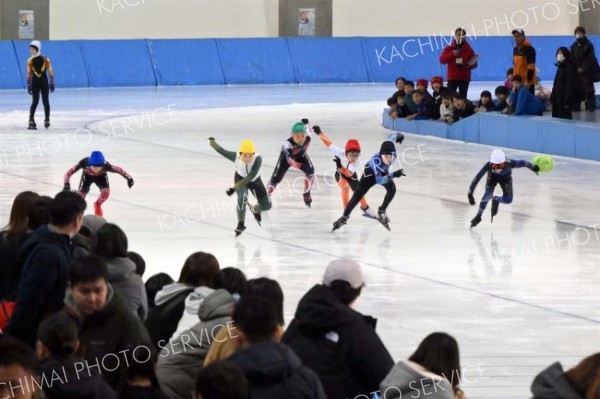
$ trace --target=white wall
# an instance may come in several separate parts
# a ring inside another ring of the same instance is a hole
[[[146,38],[258,37],[276,37],[278,33],[278,0],[50,0],[50,40],[85,39],[123,39]]]
[[[448,36],[457,26],[463,26],[469,35],[484,36],[496,36],[509,35],[514,27],[524,28],[526,35],[571,35],[578,24],[580,10],[586,11],[593,7],[600,8],[600,1],[596,0],[333,0],[333,36]]]

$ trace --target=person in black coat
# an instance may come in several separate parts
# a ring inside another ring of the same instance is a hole
[[[117,399],[117,393],[100,377],[100,371],[93,366],[85,370],[84,360],[75,354],[79,346],[78,333],[78,328],[75,322],[65,315],[60,313],[56,313],[47,317],[40,325],[38,332],[38,340],[36,344],[36,351],[40,361],[38,370],[41,374],[42,388],[47,399],[83,398],[90,399]]]
[[[586,36],[586,32],[584,27],[578,26],[574,32],[576,39],[570,49],[572,55],[572,59],[575,64],[578,80],[578,97],[574,100],[573,108],[579,110],[581,100],[585,100],[585,104],[586,110],[591,112],[595,111],[595,100],[594,75],[598,74],[598,64],[595,52],[594,46]]]
[[[556,51],[557,68],[550,100],[552,107],[552,118],[572,119],[572,107],[576,100],[578,80],[575,64],[572,59],[571,53],[567,47],[561,47]]]
[[[308,291],[300,301],[293,320],[282,338],[282,342],[290,346],[306,366],[317,373],[322,383],[328,398],[354,398],[379,390],[380,384],[394,365],[393,359],[375,331],[376,319],[363,315],[349,307],[359,296],[364,283],[360,266],[352,260],[343,258],[332,261],[326,269],[323,285],[317,285]]]
[[[327,399],[325,393],[317,375],[309,369],[303,366],[301,361],[295,353],[287,346],[277,342],[283,327],[279,324],[277,311],[271,302],[264,299],[259,296],[248,295],[243,297],[234,309],[233,316],[238,334],[235,338],[238,350],[226,360],[240,368],[246,377],[249,387],[248,399],[279,398],[310,399]]]
[[[56,195],[49,206],[50,224],[37,229],[23,245],[21,255],[25,260],[21,280],[16,299],[16,304],[12,317],[7,326],[5,333],[23,341],[34,347],[36,340],[36,335],[39,324],[43,318],[62,309],[66,290],[69,278],[69,266],[72,258],[70,243],[71,238],[76,235],[82,225],[83,213],[86,207],[85,201],[77,192],[63,191]]]

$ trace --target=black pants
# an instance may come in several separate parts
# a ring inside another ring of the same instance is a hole
[[[47,78],[44,77],[40,79],[34,78],[32,81],[32,103],[30,109],[30,119],[33,119],[39,102],[40,96],[41,95],[44,108],[45,119],[49,120],[50,115],[49,92],[49,87]]]
[[[281,181],[290,167],[290,165],[287,161],[286,155],[283,153],[281,153],[270,181],[271,184],[276,185],[281,182]],[[314,166],[307,154],[298,161],[301,165],[300,170],[308,177],[314,175]]]
[[[453,93],[457,91],[461,94],[465,96],[465,98],[466,98],[470,81],[466,80],[450,80],[448,81],[448,85],[447,87],[449,92]]]
[[[372,169],[368,166],[364,169],[364,173],[357,187],[347,205],[344,211],[344,216],[349,217],[351,213],[360,201],[373,186],[377,184]],[[386,190],[386,194],[380,209],[385,211],[394,197],[396,192],[395,182],[391,181],[383,185]]]
[[[573,117],[571,109],[565,109],[563,105],[563,107],[557,106],[553,106],[552,109],[552,117],[556,118],[567,119],[573,119]]]
[[[89,191],[92,184],[95,184],[100,190],[109,188],[108,175],[105,173],[101,175],[94,176],[86,173],[82,173],[82,175],[79,186],[79,191],[83,194],[87,194]]]
[[[578,74],[578,90],[580,101],[585,101],[585,110],[595,110],[595,100],[596,102],[595,93],[595,89],[592,75],[589,72],[584,74]],[[576,108],[579,109],[579,103]]]

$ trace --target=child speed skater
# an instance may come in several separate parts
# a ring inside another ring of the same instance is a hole
[[[32,97],[32,102],[30,107],[30,111],[28,129],[33,130],[37,129],[34,117],[39,101],[41,95],[44,108],[44,116],[45,114],[44,124],[45,128],[49,128],[50,124],[50,115],[49,92],[54,92],[55,88],[54,83],[54,75],[49,58],[41,55],[41,45],[40,41],[34,40],[30,44],[29,48],[31,57],[27,61],[27,91]],[[48,81],[48,74],[50,78],[50,84]]]
[[[234,185],[227,190],[226,194],[230,196],[235,192],[237,195],[237,212],[238,224],[235,230],[236,237],[240,235],[246,229],[245,220],[246,204],[255,218],[260,226],[261,220],[261,212],[271,210],[271,202],[266,189],[261,179],[259,174],[262,163],[262,157],[256,153],[256,149],[254,143],[250,140],[246,139],[241,142],[237,153],[232,151],[227,151],[220,146],[213,137],[209,137],[209,145],[224,157],[235,163]],[[248,191],[252,192],[258,202],[255,206],[247,201],[248,197]]]
[[[310,208],[312,200],[310,191],[314,180],[314,167],[307,153],[308,148],[312,138],[308,124],[308,119],[302,119],[302,121],[294,124],[291,131],[291,137],[284,141],[281,150],[279,158],[271,178],[268,183],[267,188],[269,196],[273,193],[276,187],[282,180],[290,166],[298,169],[305,174],[303,198],[306,206]]]
[[[481,217],[490,199],[492,200],[491,217],[493,223],[494,216],[498,213],[499,203],[511,204],[513,198],[512,169],[525,167],[531,170],[537,174],[540,170],[539,165],[534,165],[528,161],[524,160],[514,160],[506,159],[504,152],[499,149],[494,149],[491,154],[490,161],[485,164],[473,179],[469,187],[468,198],[470,205],[476,204],[473,194],[476,187],[483,175],[487,173],[486,186],[484,194],[481,200],[477,214],[471,221],[471,228],[476,226],[482,221]],[[494,188],[499,184],[503,192],[503,196],[493,196]]]
[[[350,191],[355,192],[359,184],[359,178],[358,173],[362,166],[360,157],[361,153],[361,147],[359,141],[355,139],[349,139],[346,144],[343,150],[333,144],[333,143],[321,129],[320,126],[314,125],[313,130],[319,137],[325,145],[334,155],[334,160],[336,167],[335,179],[341,189],[342,202],[344,210],[349,203],[350,195]],[[365,197],[361,197],[360,200],[361,209],[367,217],[377,218],[377,214],[370,208]],[[405,137],[401,132],[389,134],[387,141],[395,141],[400,144]]]
[[[395,146],[392,141],[384,141],[381,145],[380,151],[373,156],[369,161],[363,172],[362,177],[348,204],[345,208],[343,215],[333,225],[333,230],[337,230],[342,226],[346,224],[351,213],[356,206],[364,196],[374,185],[379,184],[383,186],[386,190],[386,194],[382,203],[378,210],[377,218],[389,231],[389,219],[386,213],[386,209],[391,202],[395,195],[396,187],[393,178],[398,178],[405,175],[402,168],[390,174],[389,169],[397,157]],[[403,135],[395,137],[396,142],[402,142]]]
[[[100,196],[94,204],[95,216],[103,216],[103,212],[101,206],[110,196],[110,187],[107,172],[118,173],[126,179],[128,187],[131,188],[134,184],[134,180],[126,171],[119,167],[111,164],[106,161],[102,152],[98,151],[93,151],[90,156],[81,160],[74,166],[67,171],[64,177],[64,190],[70,190],[70,179],[72,175],[80,169],[83,169],[80,182],[78,189],[81,195],[85,198],[90,189],[92,183],[96,185],[100,190]]]

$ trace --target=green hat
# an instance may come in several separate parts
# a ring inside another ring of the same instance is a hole
[[[306,133],[306,129],[305,126],[302,122],[297,122],[299,123],[295,123],[292,128],[292,134],[297,133]]]

